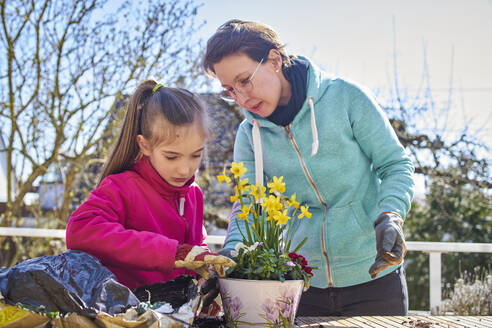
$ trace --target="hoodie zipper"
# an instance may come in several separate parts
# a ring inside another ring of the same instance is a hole
[[[293,136],[290,128],[290,124],[284,127],[287,133],[287,135],[293,146],[297,154],[302,166],[304,173],[312,187],[318,199],[323,206],[325,211],[321,227],[321,234],[322,250],[324,257],[326,261],[329,287],[333,287],[333,283],[331,270],[329,260],[326,249],[324,229],[325,225],[325,221],[327,216],[328,207],[326,203],[323,199],[308,170],[304,160],[302,156],[298,146]]]
[[[184,215],[184,209],[185,201],[185,197],[178,197],[179,201],[180,202],[176,201],[176,208],[178,212],[179,215],[183,221],[185,225],[185,238],[184,242],[187,243],[188,241],[189,228],[189,224]]]

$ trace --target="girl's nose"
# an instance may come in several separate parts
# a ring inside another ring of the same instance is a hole
[[[192,166],[190,163],[186,162],[179,164],[177,169],[179,174],[182,176],[188,177]]]

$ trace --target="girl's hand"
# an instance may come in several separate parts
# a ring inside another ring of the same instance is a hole
[[[223,277],[225,274],[225,268],[235,266],[236,264],[233,260],[227,257],[213,253],[199,246],[195,246],[187,244],[183,244],[178,247],[175,259],[175,268],[184,268],[195,271],[205,279],[209,279],[210,273],[207,265],[212,265],[219,276]]]

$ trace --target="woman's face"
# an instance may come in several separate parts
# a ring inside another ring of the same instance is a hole
[[[269,56],[265,58],[256,71],[255,70],[259,63],[243,53],[235,53],[227,56],[213,66],[216,75],[225,90],[234,90],[236,94],[234,98],[237,104],[249,111],[263,117],[267,117],[272,114],[276,107],[287,103],[290,96],[290,87],[287,81],[283,76],[281,69],[281,61],[280,54],[278,60],[271,51]],[[251,80],[252,86],[250,91],[236,92],[236,88],[241,86],[244,81],[250,78],[254,71],[255,73]]]

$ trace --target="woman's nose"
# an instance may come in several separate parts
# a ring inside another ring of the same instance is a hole
[[[241,104],[245,104],[249,98],[249,94],[247,93],[243,93],[237,92],[236,95],[236,102]]]

